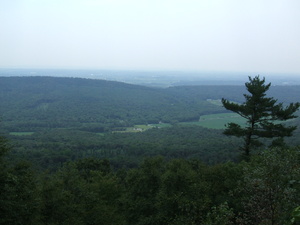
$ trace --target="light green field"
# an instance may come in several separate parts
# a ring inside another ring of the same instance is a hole
[[[225,124],[233,122],[234,123],[236,123],[242,126],[245,126],[246,124],[246,119],[242,117],[235,113],[224,113],[220,114],[214,114],[201,116],[199,121],[199,125],[209,128],[218,129],[225,129]]]
[[[134,125],[134,127],[127,127],[125,130],[121,131],[113,131],[119,133],[120,133],[137,132],[142,132],[147,130],[153,128],[152,126],[148,125]]]
[[[8,134],[16,136],[22,136],[31,135],[35,133],[33,132],[11,132]]]
[[[185,122],[180,124],[195,125],[197,125],[202,126],[207,128],[218,129],[225,129],[225,124],[232,122],[236,123],[242,126],[243,126],[246,124],[246,120],[240,116],[235,113],[223,113],[219,114],[213,114],[201,116],[199,121],[197,122]]]
[[[219,114],[215,114],[205,115],[200,117],[199,121],[193,122],[181,122],[178,124],[185,125],[196,125],[208,128],[215,129],[225,129],[225,124],[232,122],[236,123],[242,126],[244,126],[246,121],[245,119],[238,115],[234,113],[223,113]],[[117,132],[125,133],[130,132],[142,132],[152,128],[160,128],[171,127],[172,125],[168,123],[158,123],[160,124],[140,125],[136,125],[133,127],[129,127],[122,131],[114,131]]]

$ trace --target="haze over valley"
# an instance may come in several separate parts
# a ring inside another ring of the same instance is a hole
[[[0,76],[42,76],[65,77],[71,77],[95,79],[114,81],[140,85],[166,88],[164,87],[187,85],[243,85],[250,75],[251,76],[260,75],[261,77],[265,76],[272,85],[300,85],[300,74],[280,74],[276,73],[266,74],[253,74],[245,72],[215,72],[211,71],[201,72],[193,71],[195,72],[187,71],[155,71],[147,70],[149,71],[137,70],[110,70],[74,69],[0,69]]]

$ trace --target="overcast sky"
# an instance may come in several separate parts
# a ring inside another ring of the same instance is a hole
[[[242,71],[260,73],[270,72],[287,73],[300,73],[300,0],[295,0],[0,0],[0,67],[27,68],[66,68],[164,70],[234,71]]]

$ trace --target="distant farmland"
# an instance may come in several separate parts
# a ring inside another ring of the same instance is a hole
[[[225,124],[232,122],[236,123],[242,126],[243,126],[246,124],[246,120],[237,114],[235,113],[222,113],[218,114],[214,114],[206,115],[200,117],[199,121],[195,122],[185,122],[180,124],[186,124],[186,125],[190,124],[197,125],[208,128],[217,129],[225,129]]]
[[[218,113],[220,114],[215,114],[205,115],[200,117],[199,121],[191,122],[181,122],[178,124],[183,125],[195,125],[213,129],[225,129],[225,124],[232,122],[236,123],[242,126],[245,126],[246,122],[246,120],[240,116],[235,113]],[[161,123],[159,124],[140,125],[136,125],[133,127],[129,127],[122,131],[115,131],[117,132],[121,132],[125,133],[130,132],[140,132],[145,131],[152,128],[161,128],[173,126],[171,124],[167,123]]]

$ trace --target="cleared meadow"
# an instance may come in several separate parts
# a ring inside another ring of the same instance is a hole
[[[246,122],[246,120],[240,116],[235,113],[219,113],[221,114],[216,114],[204,115],[200,117],[199,121],[189,122],[181,122],[177,124],[184,125],[194,125],[201,126],[206,128],[215,129],[225,129],[225,124],[232,122],[236,123],[242,126],[245,126]],[[140,132],[145,131],[152,128],[158,128],[171,127],[172,125],[168,123],[160,123],[158,124],[140,125],[136,125],[133,127],[129,127],[122,131],[116,131],[119,132]]]
[[[197,125],[208,128],[215,129],[225,129],[225,124],[232,122],[236,123],[242,126],[243,126],[246,124],[246,120],[240,116],[235,113],[219,113],[221,114],[216,114],[204,115],[200,117],[199,121],[195,122],[184,122],[179,124],[192,125]]]

